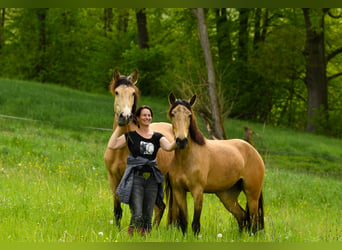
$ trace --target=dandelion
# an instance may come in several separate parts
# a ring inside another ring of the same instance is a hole
[[[103,236],[103,232],[99,232],[98,234],[99,236]]]
[[[110,220],[109,222],[112,226],[114,222],[113,221],[113,220]]]
[[[217,238],[222,238],[222,234],[220,232],[218,235],[217,233]]]

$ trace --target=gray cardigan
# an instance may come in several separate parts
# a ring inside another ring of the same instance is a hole
[[[152,167],[153,173],[158,184],[158,191],[157,195],[156,204],[159,208],[163,203],[163,195],[164,197],[163,188],[163,184],[162,184],[164,180],[163,175],[159,168],[157,167],[157,163],[156,159],[154,160],[149,160],[145,158],[139,156],[135,157],[130,154],[127,159],[127,164],[126,169],[115,193],[119,196],[120,201],[126,204],[129,204],[131,194],[132,190],[134,174],[134,169],[140,166],[147,165]]]

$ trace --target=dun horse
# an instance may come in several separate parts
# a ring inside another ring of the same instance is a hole
[[[169,96],[170,109],[168,115],[172,122],[174,133],[178,147],[176,148],[173,166],[169,170],[169,176],[173,192],[174,201],[179,208],[178,222],[184,234],[187,230],[187,209],[186,192],[191,192],[194,202],[194,212],[192,228],[196,236],[200,231],[200,221],[203,199],[203,193],[215,193],[224,205],[237,219],[240,230],[246,229],[255,232],[264,228],[262,187],[265,169],[263,161],[261,157],[255,149],[248,143],[242,140],[237,139],[227,140],[212,140],[206,139],[197,127],[195,116],[192,107],[196,99],[196,94],[189,101],[177,99],[172,93]],[[245,193],[247,202],[246,211],[242,208],[238,202],[238,197],[241,191]]]
[[[139,98],[139,89],[135,86],[138,79],[138,73],[135,69],[129,76],[120,75],[119,71],[115,70],[113,78],[110,87],[111,91],[115,98],[114,105],[115,116],[113,126],[113,132],[117,126],[125,126],[127,131],[135,130],[137,126],[133,119],[137,106]],[[106,165],[109,182],[114,200],[114,218],[117,225],[120,226],[122,215],[122,210],[119,198],[116,194],[116,190],[126,168],[126,162],[129,151],[127,145],[126,148],[115,150],[107,148],[104,155],[104,160]],[[158,166],[164,175],[167,173],[173,157],[174,152],[167,152],[162,150],[158,150],[157,158]],[[169,141],[173,141],[172,126],[168,123],[158,122],[160,123],[153,123],[150,125],[153,131],[161,132]],[[155,216],[154,223],[159,225],[161,219],[165,208],[165,204],[162,208],[155,207]],[[171,216],[170,214],[169,220],[171,220]]]

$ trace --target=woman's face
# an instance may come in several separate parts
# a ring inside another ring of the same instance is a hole
[[[151,123],[152,119],[151,113],[149,109],[144,108],[143,110],[142,108],[138,121],[140,125],[148,126]]]

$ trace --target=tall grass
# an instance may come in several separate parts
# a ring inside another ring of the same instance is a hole
[[[30,121],[0,118],[0,241],[4,242],[318,242],[342,242],[341,196],[342,184],[340,179],[341,169],[341,162],[336,160],[303,156],[276,155],[269,152],[263,152],[267,170],[263,189],[265,204],[265,230],[254,235],[239,233],[236,221],[226,210],[215,195],[205,194],[201,222],[201,233],[196,239],[191,232],[193,209],[192,197],[188,194],[189,226],[189,233],[184,236],[177,228],[166,228],[166,215],[158,228],[154,228],[151,234],[144,239],[137,235],[130,239],[127,233],[130,215],[128,205],[123,205],[124,212],[121,228],[116,227],[113,222],[113,203],[103,160],[103,154],[111,132],[84,128],[92,126],[111,128],[113,99],[109,96],[93,95],[63,88],[35,83],[8,81],[0,81],[0,114],[30,118],[41,121]],[[269,127],[261,124],[248,123],[256,132],[255,138],[257,146],[270,150],[287,151],[335,157],[341,157],[342,146],[340,140]],[[152,106],[155,112],[154,120],[166,121],[167,101],[143,97],[141,102]],[[243,127],[248,122],[229,120],[225,126],[231,137],[243,138]],[[45,100],[38,102],[31,101],[41,96]],[[244,196],[240,195],[241,203],[245,203]],[[70,105],[76,105],[78,109],[73,109]],[[56,106],[51,108],[52,99]]]

